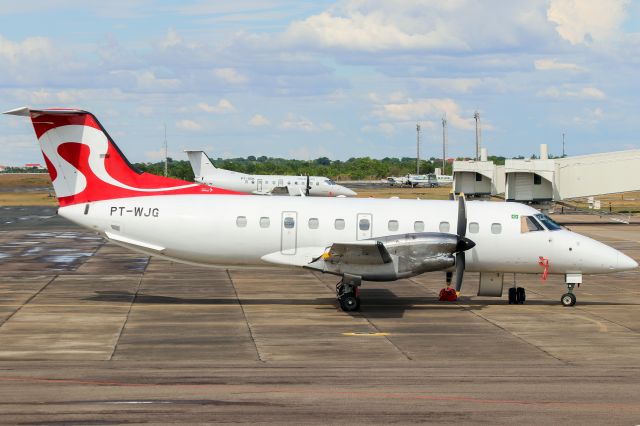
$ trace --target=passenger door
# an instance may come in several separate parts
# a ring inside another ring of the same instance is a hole
[[[257,182],[257,192],[262,192],[262,179],[258,179]]]
[[[357,214],[357,240],[367,239],[372,237],[372,214],[365,213]]]
[[[282,212],[281,225],[281,253],[287,255],[295,255],[297,247],[297,212]]]

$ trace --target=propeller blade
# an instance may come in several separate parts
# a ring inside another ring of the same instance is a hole
[[[456,283],[455,288],[457,293],[460,293],[462,285],[465,266],[465,252],[459,252],[456,256]]]
[[[308,174],[307,173],[306,186],[306,196],[309,196],[311,187],[310,184],[310,178]]]
[[[464,238],[466,234],[467,223],[466,208],[465,198],[463,193],[460,193],[458,197],[458,217],[457,230],[457,234],[459,238]]]

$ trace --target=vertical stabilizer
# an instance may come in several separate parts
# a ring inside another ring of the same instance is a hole
[[[187,154],[193,170],[196,180],[201,180],[202,178],[220,173],[220,170],[214,167],[210,160],[204,151],[198,150],[185,150]]]
[[[61,207],[74,204],[113,199],[157,195],[229,193],[235,192],[206,186],[191,182],[144,173],[133,167],[94,115],[86,111],[70,109],[53,109],[39,110],[27,108],[20,108],[6,112],[8,114],[30,117]]]

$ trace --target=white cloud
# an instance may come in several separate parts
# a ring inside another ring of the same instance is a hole
[[[285,33],[285,38],[290,41],[329,48],[343,48],[368,51],[377,51],[394,49],[438,48],[444,45],[460,48],[466,48],[466,45],[453,34],[449,34],[445,28],[437,29],[424,33],[408,31],[401,27],[382,10],[378,9],[363,13],[353,10],[345,16],[337,16],[332,12],[324,12],[292,24]]]
[[[167,49],[175,47],[182,44],[183,40],[181,36],[171,27],[167,32],[164,39],[163,39],[158,43],[159,47],[163,49]]]
[[[475,122],[473,118],[463,118],[460,114],[460,109],[457,103],[451,99],[436,99],[422,99],[414,101],[410,99],[404,103],[388,103],[377,106],[374,111],[374,115],[390,119],[401,121],[421,121],[430,118],[440,119],[445,113],[449,124],[457,128],[469,130],[475,128]],[[490,128],[483,125],[483,129],[488,129]]]
[[[235,68],[217,68],[213,70],[213,74],[217,77],[229,83],[235,84],[239,84],[243,83],[247,81],[247,77],[238,72]]]
[[[150,106],[140,106],[135,109],[136,113],[142,116],[149,117],[153,115],[154,113],[154,108]]]
[[[395,132],[396,128],[394,124],[386,122],[382,122],[375,126],[367,125],[364,126],[360,129],[364,132],[371,133],[381,133],[387,136],[387,137],[392,136]]]
[[[544,71],[557,70],[580,71],[584,71],[584,68],[576,64],[564,62],[559,62],[555,59],[539,59],[534,61],[534,65],[536,70]]]
[[[0,35],[0,58],[10,65],[17,65],[26,60],[32,62],[36,58],[49,58],[54,56],[53,52],[55,51],[53,44],[48,38],[40,37],[33,37],[27,38],[21,42],[14,42]]]
[[[270,124],[270,122],[267,118],[260,114],[256,114],[249,120],[248,124],[252,126],[266,126]]]
[[[202,126],[196,122],[192,120],[187,119],[183,119],[176,122],[176,126],[179,128],[190,131],[198,131],[202,129]]]
[[[232,113],[237,111],[231,102],[226,99],[222,98],[216,105],[210,105],[206,103],[202,102],[197,105],[198,109],[199,109],[205,112],[212,113],[221,114],[228,113]]]
[[[305,117],[289,113],[286,118],[280,125],[280,128],[288,130],[301,130],[309,132],[321,131],[328,131],[334,129],[334,125],[328,122],[322,123],[318,125],[314,123],[309,119]]]
[[[595,108],[593,109],[589,109],[585,110],[584,114],[580,116],[575,116],[572,121],[576,124],[581,124],[594,125],[598,123],[604,119],[605,115],[604,111],[600,108]]]
[[[382,0],[346,0],[335,5],[322,12],[292,23],[277,40],[286,45],[311,48],[356,50],[366,52],[377,52],[399,50],[471,51],[477,49],[493,49],[503,47],[517,47],[535,40],[539,46],[541,40],[549,40],[555,33],[545,14],[544,0],[531,0],[525,3],[505,1],[495,3],[487,7],[487,3],[470,0],[432,0],[428,1],[400,0],[391,2]],[[482,30],[478,30],[480,22]]]
[[[165,78],[156,76],[155,72],[146,70],[137,70],[135,71],[125,70],[110,71],[110,75],[121,77],[132,80],[136,88],[136,89],[149,92],[160,91],[173,91],[179,89],[182,85],[181,80],[176,78]]]
[[[556,31],[562,38],[574,45],[584,43],[588,44],[593,41],[603,41],[612,37],[617,33],[622,22],[626,16],[626,9],[630,2],[629,0],[550,0],[547,15],[548,20],[556,25]]]
[[[590,100],[606,99],[606,94],[602,91],[594,87],[585,87],[578,89],[569,88],[565,87],[561,88],[554,87],[550,87],[542,91],[540,91],[535,95],[540,98],[563,99],[568,98]]]

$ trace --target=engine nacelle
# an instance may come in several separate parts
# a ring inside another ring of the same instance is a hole
[[[460,249],[460,241],[456,235],[443,233],[413,233],[375,238],[376,245],[369,244],[361,247],[354,245],[347,248],[341,247],[339,253],[330,252],[328,256],[320,261],[312,263],[309,267],[328,273],[339,275],[349,274],[362,277],[363,280],[376,281],[393,281],[404,278],[415,276],[426,272],[444,270],[454,266],[455,262],[454,253]]]

